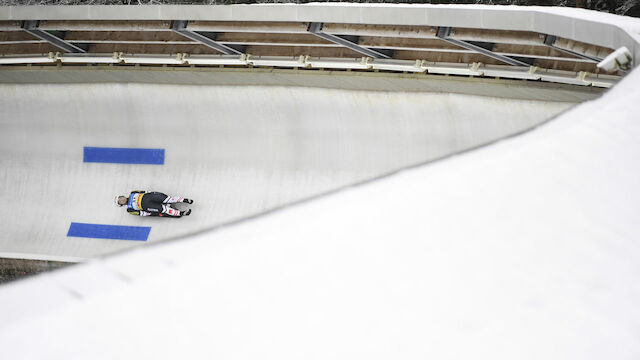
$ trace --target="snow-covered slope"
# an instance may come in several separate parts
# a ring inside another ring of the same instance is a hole
[[[635,71],[600,99],[580,105],[551,122],[528,133],[455,157],[232,226],[182,240],[146,247],[0,287],[0,348],[6,358],[114,359],[119,358],[324,359],[328,358],[479,359],[637,359],[640,355],[640,204],[638,157],[640,133],[636,104],[640,101],[640,72]]]

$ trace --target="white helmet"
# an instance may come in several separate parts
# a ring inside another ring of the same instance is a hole
[[[119,197],[126,197],[122,195],[119,195],[115,197],[114,201],[116,205],[122,207],[120,206],[124,206],[124,204],[120,204],[118,203]]]

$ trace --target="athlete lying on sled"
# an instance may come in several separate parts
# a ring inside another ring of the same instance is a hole
[[[115,198],[115,202],[119,206],[127,205],[127,212],[133,215],[146,216],[158,216],[179,217],[191,215],[191,208],[185,211],[181,211],[170,206],[176,203],[183,203],[192,204],[193,200],[180,197],[171,197],[163,193],[157,192],[133,191],[128,197],[120,195]]]

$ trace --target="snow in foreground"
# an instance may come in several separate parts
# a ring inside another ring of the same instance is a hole
[[[599,100],[583,104],[538,129],[467,154],[402,173],[398,175],[186,240],[145,247],[0,288],[0,347],[5,358],[111,359],[116,358],[325,359],[329,358],[404,359],[631,359],[640,357],[640,201],[638,160],[640,132],[636,106],[640,101],[640,72],[635,71]]]

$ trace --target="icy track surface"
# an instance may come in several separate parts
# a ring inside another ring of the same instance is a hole
[[[71,222],[152,227],[147,243],[186,235],[312,196],[475,146],[530,128],[570,107],[574,103],[517,100],[450,94],[352,91],[291,87],[243,87],[119,84],[0,85],[0,194],[12,205],[0,207],[0,217],[6,225],[0,235],[0,256],[76,261],[128,248],[141,242],[66,237]],[[113,197],[136,189],[153,190],[195,199],[192,215],[178,220],[134,217],[114,205]],[[83,146],[165,149],[165,162],[163,166],[83,163]]]
[[[638,165],[640,129],[636,104],[640,103],[640,72],[635,71],[600,99],[582,104],[536,130],[468,153],[283,210],[238,225],[89,262],[0,288],[0,350],[10,359],[62,358],[67,359],[159,358],[282,359],[356,358],[361,359],[637,359],[640,355],[640,242],[640,173]]]

